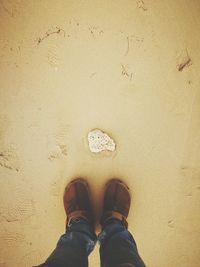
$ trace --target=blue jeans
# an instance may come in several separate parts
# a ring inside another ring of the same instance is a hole
[[[98,238],[100,245],[100,251],[101,267],[145,267],[145,265],[138,253],[137,247],[135,242],[132,236],[128,230],[123,226],[122,222],[117,219],[110,219],[107,223],[102,231],[97,238],[90,224],[86,220],[82,219],[75,219],[68,227],[65,234],[61,236],[55,249],[45,262],[37,267],[88,267],[88,257],[94,248]]]

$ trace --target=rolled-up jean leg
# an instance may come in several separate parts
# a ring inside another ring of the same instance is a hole
[[[146,267],[138,252],[135,240],[131,234],[126,228],[120,220],[114,218],[109,220],[100,234],[98,238],[100,245],[100,249],[101,267]]]
[[[88,267],[88,257],[94,248],[96,243],[96,236],[94,232],[92,226],[84,219],[80,218],[72,221],[67,228],[66,233],[61,236],[59,240],[55,249],[43,264],[34,267]]]

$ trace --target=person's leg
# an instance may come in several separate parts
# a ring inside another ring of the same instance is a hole
[[[67,229],[65,234],[61,236],[55,249],[45,262],[44,264],[37,266],[46,267],[75,267],[73,266],[82,267],[88,267],[88,256],[94,248],[96,241],[96,236],[93,231],[93,229],[86,219],[78,218],[73,220],[72,220],[70,224]]]
[[[127,229],[128,228],[128,224],[126,220],[130,209],[131,197],[129,192],[129,188],[121,181],[117,179],[112,179],[107,183],[104,196],[103,213],[101,220],[102,230],[98,238],[100,245],[100,249],[101,267],[145,267],[145,265],[138,253],[137,247],[133,237]]]
[[[100,243],[100,250],[101,266],[104,267],[145,267],[145,265],[138,253],[137,247],[133,237],[120,220],[113,218],[108,221],[102,231],[98,238]]]
[[[66,232],[59,240],[56,248],[44,263],[38,266],[43,267],[88,267],[88,256],[94,248],[96,241],[96,236],[94,230],[93,215],[90,198],[89,188],[86,182],[82,179],[77,179],[73,181],[66,187],[64,195],[64,204],[67,217],[67,223]]]

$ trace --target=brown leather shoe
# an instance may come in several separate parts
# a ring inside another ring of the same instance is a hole
[[[112,218],[115,218],[121,220],[126,228],[128,227],[127,219],[130,207],[131,199],[128,186],[120,180],[118,179],[112,179],[106,184],[105,188],[104,199],[103,210],[103,214],[100,222],[102,226],[103,227],[108,220]]]
[[[90,199],[90,192],[88,184],[86,180],[82,178],[76,178],[76,179],[69,183],[65,189],[63,200],[66,213],[67,217],[67,223],[69,226],[71,219],[83,218],[85,219],[92,224],[93,224],[93,214],[92,207]]]

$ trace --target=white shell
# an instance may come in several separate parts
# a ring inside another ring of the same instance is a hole
[[[109,137],[106,133],[98,129],[94,129],[88,133],[88,140],[90,151],[94,153],[98,153],[104,151],[114,151],[116,147],[114,140]]]

